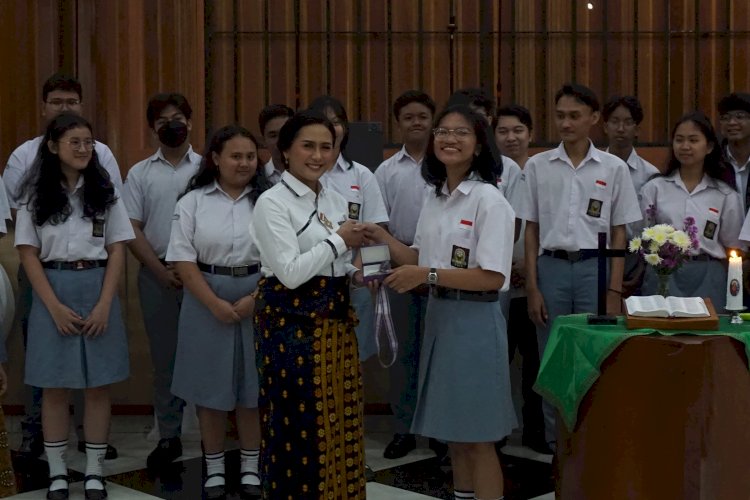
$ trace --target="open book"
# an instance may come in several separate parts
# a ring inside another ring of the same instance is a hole
[[[629,315],[638,317],[679,318],[710,317],[710,314],[703,299],[699,297],[691,297],[687,298],[670,296],[666,298],[660,295],[653,295],[651,296],[632,296],[624,300]]]

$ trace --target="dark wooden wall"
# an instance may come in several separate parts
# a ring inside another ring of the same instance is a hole
[[[331,93],[344,101],[351,119],[383,121],[388,142],[396,142],[390,110],[391,102],[400,92],[421,87],[443,104],[454,87],[481,86],[493,92],[501,103],[516,102],[529,106],[536,121],[535,141],[543,146],[557,141],[551,116],[554,91],[568,79],[590,85],[603,100],[615,93],[637,93],[647,113],[640,139],[646,144],[666,145],[671,125],[682,112],[699,107],[715,118],[715,102],[731,90],[750,90],[750,3],[746,0],[592,0],[591,10],[580,0],[0,0],[0,168],[15,146],[42,131],[40,85],[58,68],[77,75],[84,85],[84,114],[93,122],[96,136],[111,146],[125,175],[128,168],[154,150],[145,120],[147,97],[158,91],[176,90],[185,94],[193,105],[193,144],[201,151],[206,130],[236,121],[257,131],[257,113],[265,103],[282,102],[299,108],[321,93]],[[150,366],[135,293],[136,264],[130,259],[121,294],[131,339],[133,377],[115,393],[115,402],[149,403]],[[12,276],[17,261],[10,236],[0,240],[0,261]],[[12,380],[20,380],[21,338],[15,331],[10,343]],[[7,401],[21,401],[15,382]],[[448,26],[455,13],[453,52]],[[369,397],[378,397],[377,391],[368,391]]]

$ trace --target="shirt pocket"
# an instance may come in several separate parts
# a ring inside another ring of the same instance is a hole
[[[344,196],[347,202],[347,218],[351,220],[360,221],[362,220],[363,204],[363,196],[361,192],[361,187],[353,184]]]
[[[594,183],[588,190],[584,192],[581,198],[581,214],[586,222],[602,229],[609,227],[610,222],[612,199],[612,188],[611,183],[597,178]]]
[[[711,206],[704,212],[705,220],[702,229],[702,234],[705,239],[715,241],[717,238],[720,226],[720,208]]]

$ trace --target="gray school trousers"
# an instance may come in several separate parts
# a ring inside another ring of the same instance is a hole
[[[183,412],[185,401],[171,394],[171,388],[177,339],[177,333],[180,303],[182,298],[182,292],[163,288],[148,268],[141,266],[138,278],[138,286],[145,329],[149,339],[154,379],[154,410],[157,420],[161,439],[180,437]]]

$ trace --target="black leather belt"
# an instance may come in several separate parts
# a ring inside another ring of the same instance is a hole
[[[472,291],[462,290],[438,286],[431,287],[431,295],[436,298],[465,301],[486,302],[495,302],[499,300],[499,293],[496,291]]]
[[[108,259],[104,259],[102,260],[91,260],[65,261],[52,261],[42,262],[42,267],[47,269],[64,270],[83,270],[103,267],[107,267]]]
[[[555,258],[572,262],[576,262],[598,257],[598,250],[594,249],[584,249],[576,251],[554,250],[548,250],[544,249],[541,254]]]
[[[260,270],[260,265],[258,264],[242,266],[233,266],[233,267],[209,265],[204,263],[198,262],[197,265],[200,270],[206,272],[213,274],[237,277],[243,277],[258,273]]]

